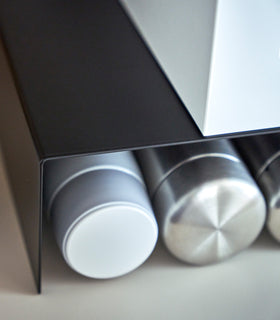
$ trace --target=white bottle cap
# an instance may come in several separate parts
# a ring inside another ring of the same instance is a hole
[[[51,218],[57,240],[66,261],[73,269],[82,274],[89,277],[104,279],[123,275],[133,270],[142,264],[149,256],[153,250],[157,240],[158,232],[157,225],[144,185],[132,175],[114,169],[102,169],[85,173],[73,179],[60,190],[53,202],[51,209]]]

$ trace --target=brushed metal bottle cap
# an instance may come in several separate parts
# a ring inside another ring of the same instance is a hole
[[[172,254],[179,259],[192,264],[202,265],[221,261],[248,247],[256,238],[263,227],[265,216],[265,204],[262,196],[254,184],[246,179],[241,179],[240,174],[235,177],[228,173],[226,167],[230,165],[231,173],[234,165],[238,171],[240,167],[224,158],[214,158],[210,159],[204,158],[184,165],[172,173],[161,185],[155,194],[153,202],[159,217],[161,233],[166,246]],[[197,167],[204,167],[204,173],[208,170],[207,180],[203,181],[197,175]]]

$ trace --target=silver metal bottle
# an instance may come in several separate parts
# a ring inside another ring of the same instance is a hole
[[[225,140],[212,141],[169,147],[148,149],[137,151],[137,157],[145,177],[158,221],[161,235],[166,246],[174,256],[188,263],[200,265],[217,262],[229,257],[250,245],[256,238],[262,229],[265,218],[265,201],[258,187],[230,143]]]
[[[135,269],[145,261],[154,249],[156,243],[158,231],[157,225],[143,179],[132,152],[123,152],[74,157],[50,160],[45,164],[44,173],[44,210],[51,221],[56,239],[65,260],[72,269],[88,277],[104,279],[123,275]]]
[[[261,135],[242,138],[235,140],[235,144],[247,164],[260,187],[265,197],[267,204],[267,216],[266,225],[268,230],[275,239],[280,242],[280,134],[268,134],[266,135]]]

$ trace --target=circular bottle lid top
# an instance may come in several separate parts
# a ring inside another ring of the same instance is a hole
[[[263,197],[257,187],[233,178],[226,178],[212,181],[201,186],[184,195],[177,204],[170,208],[166,216],[168,217],[162,225],[162,232],[165,243],[171,253],[181,260],[193,264],[201,265],[221,261],[231,256],[250,245],[256,238],[262,229],[264,223],[266,211],[266,206]]]
[[[112,203],[112,204],[100,207],[91,212],[83,215],[69,230],[64,240],[63,247],[64,255],[67,262],[73,269],[82,274],[89,277],[103,279],[115,277],[123,275],[133,270],[142,264],[149,256],[153,250],[157,240],[158,232],[157,223],[151,214],[147,214],[143,208],[128,204],[120,204]]]

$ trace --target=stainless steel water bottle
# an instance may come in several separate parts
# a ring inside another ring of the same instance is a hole
[[[115,152],[117,153],[84,156],[72,157],[50,160],[45,164],[44,173],[44,209],[52,223],[56,239],[64,258],[70,267],[82,274],[89,277],[105,279],[123,275],[133,270],[143,263],[151,253],[156,243],[158,231],[157,225],[146,189],[142,177],[135,159],[131,152]]]
[[[200,265],[217,262],[226,258],[249,246],[257,237],[263,226],[265,218],[265,201],[258,187],[230,143],[224,139],[202,143],[189,144],[172,147],[157,148],[141,150],[136,153],[145,177],[158,221],[162,238],[166,246],[174,256],[188,263]]]
[[[266,225],[271,234],[276,240],[280,242],[280,134],[270,134],[268,135],[261,135],[242,138],[235,140],[236,146],[247,164],[260,187],[265,197],[267,204],[267,216]]]

